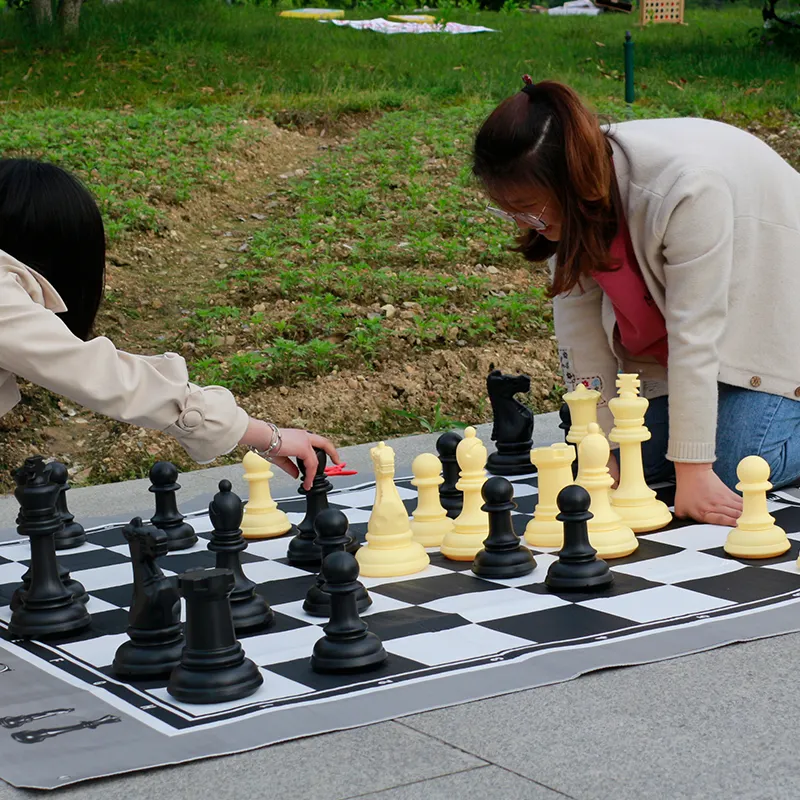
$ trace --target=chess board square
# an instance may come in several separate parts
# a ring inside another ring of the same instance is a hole
[[[311,688],[272,672],[261,669],[264,681],[256,692],[244,699],[211,704],[192,704],[180,702],[167,693],[166,687],[151,689],[148,693],[165,704],[180,709],[187,714],[195,718],[200,718],[217,713],[240,708],[249,708],[278,699],[311,693]]]
[[[269,581],[277,581],[294,578],[301,578],[307,581],[309,580],[308,572],[273,560],[260,560],[247,563],[244,566],[245,575],[251,580],[257,583],[265,583]]]
[[[63,638],[54,637],[48,641],[61,646],[67,643],[74,643],[96,639],[108,635],[121,634],[126,633],[129,625],[129,617],[128,612],[122,609],[117,608],[112,610],[103,611],[93,614],[90,627],[84,630]]]
[[[468,624],[467,620],[455,614],[440,613],[426,608],[415,606],[405,606],[398,609],[371,614],[365,617],[369,630],[377,634],[384,642],[402,637],[414,635],[421,631],[432,632],[450,629]]]
[[[349,508],[345,507],[342,509],[345,514],[351,527],[355,525],[362,525],[366,526],[372,513],[372,509],[354,508]],[[352,533],[352,530],[348,532]]]
[[[80,660],[98,668],[111,666],[117,649],[128,640],[127,633],[121,633],[111,633],[77,641],[71,641],[60,645],[60,649]]]
[[[295,497],[276,500],[279,509],[288,514],[300,514],[304,516],[307,509],[306,499],[303,497],[299,497],[295,496]]]
[[[770,509],[770,512],[775,519],[775,524],[779,526],[785,530],[787,534],[800,532],[800,506],[785,504],[779,509],[774,510]]]
[[[757,559],[748,559],[732,556],[725,552],[723,547],[714,548],[705,552],[708,556],[715,557],[726,562],[744,566],[751,566],[760,567],[792,561],[796,561],[800,552],[800,541],[790,539],[790,548],[782,554],[771,558]]]
[[[461,561],[457,561],[446,558],[438,549],[433,552],[429,553],[430,561],[431,565],[440,568],[449,573],[454,572],[470,572],[473,564],[473,560]]]
[[[12,615],[12,612],[4,597],[3,602],[4,604],[0,606],[0,621],[1,621],[7,624],[9,623]]]
[[[275,611],[311,624],[320,625],[327,624],[328,618],[313,616],[303,610],[303,605],[305,598],[305,593],[302,600],[272,606]],[[361,612],[361,617],[367,617],[372,614],[408,607],[409,604],[370,591],[373,602],[365,611]]]
[[[519,577],[506,579],[482,578],[487,581],[511,588],[524,588],[528,591],[535,591],[534,586],[541,586],[547,574],[548,569],[553,562],[558,560],[557,554],[549,553],[541,553],[537,552],[533,555],[536,561],[536,567],[531,573]]]
[[[503,590],[500,585],[479,579],[472,574],[452,573],[444,575],[403,581],[391,584],[383,584],[378,591],[382,594],[410,604],[423,605],[451,595]]]
[[[247,553],[261,558],[278,559],[285,559],[289,542],[292,537],[287,535],[282,535],[281,537],[259,540],[247,539]]]
[[[343,687],[349,687],[355,684],[377,681],[382,684],[387,685],[391,684],[393,677],[424,668],[424,664],[390,653],[388,658],[385,662],[374,669],[356,674],[342,675],[317,673],[312,670],[310,664],[310,657],[300,658],[289,662],[271,665],[269,669],[270,674],[280,675],[302,685],[308,685],[318,692]]]
[[[303,658],[308,659],[312,653],[314,644],[325,634],[317,625],[305,625],[284,631],[275,631],[271,629],[265,633],[240,640],[247,656],[260,666],[264,666]]]
[[[431,564],[422,571],[411,575],[375,578],[360,576],[358,580],[368,589],[376,588],[380,586],[388,585],[394,583],[399,583],[408,581],[412,579],[424,579],[437,576],[442,576],[451,574],[451,570]],[[452,564],[457,562],[448,562]]]
[[[639,592],[581,601],[579,605],[642,623],[699,613],[732,604],[732,602],[683,588],[670,585],[665,585],[643,590]]]
[[[763,569],[787,572],[791,574],[798,574],[798,566],[796,560],[790,560],[773,564],[769,564],[762,567]],[[1,592],[2,587],[0,587]]]
[[[555,642],[586,638],[608,633],[631,626],[632,622],[628,619],[576,604],[570,604],[527,614],[482,623],[483,627],[535,642]]]
[[[217,554],[203,547],[199,548],[194,547],[185,551],[179,551],[171,552],[158,560],[158,564],[165,572],[169,571],[175,574],[180,574],[191,569],[215,567]],[[245,566],[249,563],[263,560],[259,556],[243,551],[240,555],[241,561]]]
[[[124,583],[103,588],[92,590],[90,597],[99,599],[113,606],[121,608],[129,607],[132,602],[133,591],[132,572],[128,576],[128,583]]]
[[[331,493],[328,497],[328,501],[331,506],[350,508],[367,508],[371,509],[374,505],[376,494],[376,489],[374,485],[372,486],[354,490],[346,491],[340,493]],[[415,500],[417,495],[416,490],[409,489],[401,485],[396,485],[401,500]]]
[[[73,555],[70,551],[57,552],[58,562],[72,573],[80,571],[106,567],[112,565],[125,564],[128,570],[131,569],[129,557],[120,554],[98,546],[91,546],[91,549],[80,552],[83,548],[76,548]]]
[[[484,625],[471,624],[447,630],[430,633],[424,633],[385,642],[384,646],[387,652],[428,665],[436,665],[493,655],[512,649],[530,645],[530,640],[491,629]],[[509,619],[520,619],[513,617]]]
[[[196,534],[212,533],[214,527],[209,515],[205,514],[194,517],[188,517],[184,520],[191,525]]]
[[[257,592],[265,597],[270,605],[274,608],[304,600],[309,588],[314,582],[314,576],[308,573],[294,578],[287,578],[257,585]]]
[[[662,585],[643,578],[619,572],[612,571],[614,580],[610,586],[597,590],[591,590],[584,592],[561,592],[552,590],[543,583],[539,583],[521,587],[524,591],[543,594],[552,594],[563,599],[573,602],[601,597],[611,597],[640,591]]]
[[[127,548],[127,542],[122,531],[122,526],[116,526],[109,529],[87,532],[87,540],[93,544],[104,547],[112,547],[124,544]]]
[[[771,569],[765,569],[753,566],[744,566],[736,572],[684,582],[676,585],[693,591],[741,603],[756,601],[800,590],[800,574]]]
[[[0,554],[5,560],[15,562],[23,562],[30,559],[30,545],[27,539],[0,546]]]
[[[733,560],[688,550],[682,550],[674,554],[637,563],[617,565],[614,561],[610,563],[613,572],[633,575],[666,584],[673,584],[692,579],[722,574],[738,570],[742,567]]]
[[[422,607],[445,613],[457,614],[471,622],[483,622],[487,620],[529,613],[570,603],[552,594],[531,593],[512,588],[502,588],[490,593],[462,594],[443,598],[423,605]]]
[[[639,535],[640,542],[647,541],[672,545],[689,550],[700,551],[723,546],[731,528],[717,525],[693,523],[687,526],[669,529],[650,534]]]
[[[625,565],[641,561],[652,560],[665,556],[680,552],[681,548],[668,544],[654,541],[641,537],[637,537],[639,541],[639,545],[635,551],[629,555],[622,558],[608,560],[609,566],[614,567],[621,565]]]
[[[130,561],[73,572],[71,577],[83,584],[87,591],[90,592],[132,582],[132,567]]]
[[[0,565],[0,584],[20,584],[23,574],[27,571],[27,567],[23,564],[18,562],[7,562]]]
[[[519,475],[507,476],[508,480],[515,484],[515,492],[517,483],[524,484],[532,484],[537,487],[538,483],[538,474],[532,467],[532,471],[523,475]]]

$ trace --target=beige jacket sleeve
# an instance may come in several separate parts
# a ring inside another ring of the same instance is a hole
[[[584,382],[589,388],[598,390],[601,395],[597,410],[598,423],[607,436],[615,423],[607,402],[616,395],[616,380],[619,367],[617,359],[608,342],[608,337],[603,325],[602,308],[603,293],[599,285],[592,278],[583,278],[580,285],[569,292],[555,297],[553,301],[554,326],[559,352],[560,364],[566,387],[571,392],[579,382]]]
[[[101,336],[86,342],[74,336],[55,313],[34,300],[24,285],[26,276],[12,265],[0,264],[0,368],[67,398],[87,408],[117,420],[146,428],[162,431],[174,437],[197,463],[206,463],[235,448],[247,428],[249,418],[228,390],[218,386],[200,387],[190,382],[185,359],[171,352],[160,356],[141,356],[118,350],[109,339]]]

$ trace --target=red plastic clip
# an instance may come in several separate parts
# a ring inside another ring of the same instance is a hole
[[[347,462],[343,462],[337,465],[333,465],[325,467],[325,476],[339,476],[354,475],[358,474],[357,470],[349,470],[345,469]]]

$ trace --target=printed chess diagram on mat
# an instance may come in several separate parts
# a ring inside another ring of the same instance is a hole
[[[434,547],[428,550],[432,562],[422,573],[396,578],[360,578],[374,601],[362,616],[382,641],[391,658],[376,671],[351,675],[321,675],[310,670],[309,657],[327,619],[308,616],[301,608],[316,571],[291,566],[285,557],[289,536],[249,542],[242,556],[244,571],[275,611],[275,623],[268,630],[239,636],[247,656],[256,662],[265,678],[259,691],[240,701],[204,706],[181,704],[166,692],[166,682],[124,682],[115,677],[110,667],[116,648],[125,641],[133,583],[129,549],[120,529],[128,520],[90,531],[83,546],[58,553],[58,559],[89,592],[92,628],[68,640],[46,643],[11,638],[8,632],[9,600],[29,564],[30,548],[26,539],[0,545],[0,636],[27,660],[37,661],[75,685],[75,681],[162,732],[199,728],[277,709],[373,692],[458,673],[470,673],[559,651],[568,659],[579,647],[607,647],[627,638],[751,613],[769,606],[800,601],[800,574],[796,563],[800,546],[800,504],[790,494],[770,493],[769,510],[791,539],[791,549],[778,558],[748,561],[729,557],[722,549],[729,529],[677,520],[656,533],[639,535],[640,546],[631,556],[608,561],[616,579],[608,590],[577,595],[550,591],[543,582],[555,552],[532,548],[538,567],[522,578],[490,580],[472,574],[471,563],[446,560]],[[212,525],[206,511],[185,516],[201,539],[190,549],[172,552],[158,560],[165,574],[179,574],[190,568],[214,566],[214,554],[207,549]],[[327,502],[347,514],[351,532],[363,542],[375,495],[374,481],[351,488],[331,491]],[[535,476],[512,478],[517,508],[512,517],[519,535],[533,514],[537,495]],[[306,499],[297,496],[277,501],[295,524],[303,518]],[[416,505],[416,490],[407,477],[394,481],[410,516]],[[491,686],[478,676],[473,690],[475,699],[491,694]],[[659,497],[671,506],[673,486],[659,486]]]

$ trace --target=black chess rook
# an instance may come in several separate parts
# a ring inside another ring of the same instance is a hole
[[[177,492],[181,487],[177,481],[178,471],[175,465],[170,462],[160,461],[154,464],[149,473],[151,484],[148,490],[155,495],[155,512],[150,521],[156,527],[165,532],[168,538],[170,551],[186,549],[192,547],[198,540],[196,533],[190,524],[186,522],[184,517],[179,511],[177,501]]]
[[[290,564],[303,567],[317,567],[321,564],[322,556],[320,547],[316,542],[315,521],[320,512],[328,508],[328,494],[333,489],[333,485],[326,476],[327,456],[326,452],[319,448],[314,448],[318,463],[311,488],[307,490],[301,485],[297,491],[306,497],[306,515],[297,527],[299,532],[288,543],[287,558]],[[349,537],[349,542],[346,548],[348,552],[354,553],[361,547],[355,537]],[[305,480],[306,472],[305,463],[301,460],[297,460],[302,480]]]
[[[174,580],[165,576],[155,560],[168,553],[168,539],[165,533],[151,525],[144,525],[141,518],[134,518],[122,531],[129,544],[133,573],[133,592],[129,614],[128,641],[122,643],[115,653],[112,668],[116,675],[124,679],[150,679],[169,675],[179,662],[184,643],[180,615],[180,595]]]
[[[496,451],[488,456],[486,468],[492,475],[523,475],[536,473],[536,469],[530,458],[534,421],[533,412],[514,396],[519,393],[526,393],[530,390],[531,382],[530,377],[525,375],[507,375],[498,370],[492,370],[487,377],[487,391],[493,411],[493,425],[491,438],[496,444]]]
[[[216,554],[216,568],[230,570],[234,577],[234,586],[230,596],[230,602],[235,631],[237,635],[242,632],[266,627],[274,622],[274,614],[266,599],[256,592],[256,584],[245,575],[241,561],[241,554],[247,547],[241,528],[243,516],[243,504],[240,497],[232,491],[232,486],[229,480],[221,480],[218,485],[219,490],[209,505],[209,517],[214,529],[208,549]]]
[[[557,498],[557,504],[560,511],[556,518],[563,523],[564,533],[562,549],[558,552],[558,560],[552,563],[545,578],[545,585],[552,590],[568,592],[596,591],[612,585],[613,574],[604,560],[597,557],[597,551],[590,545],[587,523],[593,516],[589,510],[591,499],[589,493],[579,484],[570,484],[560,491]]]
[[[367,624],[360,618],[357,606],[357,598],[361,585],[358,580],[359,568],[355,556],[345,551],[336,551],[327,556],[323,563],[323,573],[327,590],[331,596],[331,609],[330,620],[323,628],[325,635],[315,643],[311,659],[311,669],[321,673],[341,673],[365,671],[377,668],[387,660],[388,656],[379,637],[368,630]]]
[[[86,534],[82,525],[75,521],[74,515],[69,511],[66,497],[66,493],[69,489],[68,476],[68,470],[64,464],[54,461],[49,464],[50,480],[61,488],[57,503],[57,510],[64,524],[64,528],[55,535],[56,551],[70,549],[81,546],[86,540]]]
[[[460,469],[456,457],[456,450],[463,437],[455,431],[448,431],[439,436],[436,443],[437,452],[442,468],[443,483],[439,487],[439,495],[441,504],[447,513],[448,517],[455,519],[463,510],[463,492],[456,487],[460,474]]]
[[[57,511],[57,503],[60,487],[51,482],[41,455],[27,458],[16,478],[15,496],[20,505],[18,532],[30,539],[31,549],[30,582],[28,588],[18,596],[20,601],[12,613],[9,628],[10,635],[25,638],[40,638],[69,636],[90,626],[91,618],[86,608],[63,583],[59,575],[55,546],[55,534],[63,528],[63,522]]]
[[[185,643],[180,662],[170,675],[167,692],[181,702],[197,704],[210,704],[236,700],[252,695],[263,684],[263,676],[253,661],[247,658],[241,644],[236,638],[229,597],[235,582],[233,572],[215,567],[184,572],[179,579],[179,587],[186,604]]]
[[[472,565],[472,572],[481,577],[492,579],[505,579],[523,576],[532,572],[536,566],[536,561],[530,550],[521,543],[520,538],[514,530],[511,513],[517,507],[513,500],[513,484],[501,475],[487,479],[482,488],[482,496],[485,502],[481,510],[487,512],[489,519],[489,535],[484,541],[484,547],[476,555]]]
[[[328,508],[321,512],[315,521],[316,542],[320,548],[323,560],[333,552],[345,551],[350,539],[348,532],[349,523],[345,514],[338,509]],[[310,587],[303,605],[304,611],[312,616],[329,617],[331,608],[331,596],[326,587],[322,570],[319,571],[314,584]],[[372,600],[363,584],[359,584],[360,588],[356,596],[358,613],[363,612],[372,604]]]

